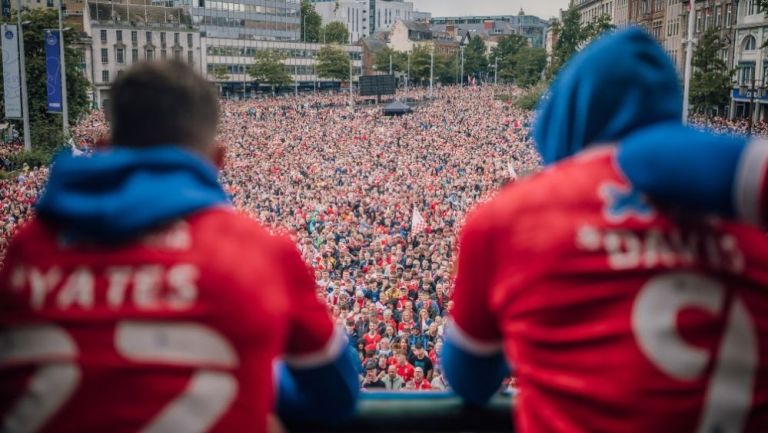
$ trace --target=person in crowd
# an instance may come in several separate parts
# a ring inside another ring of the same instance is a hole
[[[426,378],[424,370],[420,367],[414,367],[414,376],[412,380],[407,385],[407,389],[416,390],[416,391],[423,390],[431,390],[431,385],[428,379]]]
[[[324,305],[318,301],[314,279],[291,239],[272,234],[248,217],[234,211],[217,177],[217,167],[223,163],[223,149],[215,144],[219,113],[215,91],[184,62],[139,63],[115,81],[110,91],[111,147],[84,158],[64,155],[56,159],[32,220],[19,230],[8,247],[0,278],[0,375],[3,425],[14,431],[98,432],[117,431],[127,425],[146,431],[186,431],[213,432],[266,431],[268,415],[276,409],[289,418],[300,413],[303,419],[336,421],[352,415],[360,388],[344,332],[335,328]],[[281,355],[285,361],[278,368],[278,398],[274,394],[272,362]],[[335,398],[326,398],[330,388]]]
[[[433,368],[433,364],[428,356],[424,346],[420,343],[416,343],[413,347],[412,352],[409,357],[409,363],[414,366],[414,368],[420,367],[428,379],[432,377]]]
[[[405,382],[401,376],[398,373],[397,367],[394,365],[390,365],[387,369],[387,373],[382,379],[385,385],[385,389],[388,391],[398,391],[402,390],[405,386]]]
[[[371,361],[366,367],[366,373],[363,380],[361,385],[363,389],[372,390],[376,389],[380,390],[384,390],[386,387],[385,382],[382,381],[382,377],[384,377],[386,371],[382,370],[380,374],[376,362]]]
[[[510,186],[471,214],[461,233],[454,297],[455,305],[443,350],[442,367],[452,388],[471,403],[484,403],[508,375],[507,360],[514,366],[519,392],[515,411],[521,432],[597,430],[626,432],[733,431],[758,432],[766,430],[764,391],[765,358],[759,347],[768,334],[766,280],[763,269],[768,263],[768,240],[755,228],[721,219],[708,218],[654,205],[632,185],[617,162],[617,153],[633,139],[701,142],[701,133],[681,126],[681,94],[674,66],[653,38],[640,29],[627,29],[598,40],[575,57],[555,81],[540,112],[534,134],[548,170]]]

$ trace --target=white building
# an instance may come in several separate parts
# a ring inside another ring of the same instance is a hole
[[[249,66],[253,64],[256,52],[262,50],[275,50],[280,52],[285,56],[284,65],[291,76],[295,86],[299,86],[304,90],[311,88],[328,88],[339,84],[330,80],[319,78],[316,73],[316,56],[323,45],[316,43],[256,40],[244,40],[224,38],[214,38],[204,37],[202,42],[205,47],[202,60],[207,69],[209,81],[215,81],[214,71],[222,67],[226,70],[227,76],[225,80],[219,82],[226,94],[235,96],[252,95],[259,90],[265,90],[263,84],[260,89],[248,73]],[[353,64],[353,74],[355,82],[361,74],[362,68],[362,47],[354,45],[341,46],[351,57]]]
[[[175,58],[189,63],[202,73],[202,54],[200,33],[192,24],[190,17],[181,8],[94,2],[89,2],[85,9],[83,18],[84,32],[90,37],[91,45],[85,49],[85,74],[94,87],[94,100],[100,108],[108,98],[111,83],[126,69],[136,63],[147,60]]]
[[[732,91],[730,116],[740,118],[748,118],[751,110],[754,120],[767,119],[766,108],[768,104],[768,97],[765,90],[768,83],[768,52],[765,48],[761,48],[768,37],[768,20],[765,13],[758,8],[757,1],[748,0],[739,2],[737,12],[734,45],[734,61],[733,66],[736,70],[735,87]],[[754,96],[754,106],[749,109]],[[753,86],[755,90],[753,95]]]
[[[350,43],[354,43],[361,39],[370,35],[379,30],[389,30],[398,20],[419,20],[428,21],[432,14],[414,10],[413,3],[397,0],[314,0],[313,5],[322,18],[323,25],[336,21],[343,23],[348,29],[350,36]]]

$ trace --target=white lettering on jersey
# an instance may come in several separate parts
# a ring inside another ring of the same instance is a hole
[[[82,267],[76,269],[73,273],[69,275],[58,295],[57,301],[59,309],[67,309],[76,306],[85,309],[93,308],[95,285],[93,273],[88,268]]]
[[[16,267],[12,272],[11,284],[14,291],[21,296],[27,295],[30,308],[37,311],[45,307],[64,310],[72,308],[93,309],[102,299],[98,294],[97,281],[106,280],[106,285],[103,298],[108,308],[115,310],[126,307],[131,307],[143,311],[156,311],[160,309],[168,309],[178,311],[190,309],[196,304],[199,295],[198,282],[201,273],[196,266],[188,263],[180,263],[167,268],[159,265],[149,265],[137,267],[116,266],[107,268],[101,276],[88,267],[79,267],[67,274],[63,273],[58,266],[45,270],[34,267]]]
[[[753,398],[755,378],[759,362],[758,339],[754,324],[743,301],[737,295],[731,303],[727,302],[725,287],[717,281],[691,272],[677,272],[657,276],[648,281],[640,291],[634,303],[632,314],[632,328],[641,351],[652,364],[671,378],[686,382],[698,380],[709,371],[708,364],[714,360],[714,367],[711,372],[699,421],[697,433],[709,433],[713,432],[740,433],[746,421]],[[685,341],[681,335],[677,318],[683,310],[691,308],[703,310],[715,317],[725,313],[725,325],[719,347],[712,353]]]
[[[121,307],[125,301],[126,293],[131,279],[132,271],[131,267],[113,267],[106,270],[106,274],[108,283],[107,290],[107,304],[112,309],[117,309]]]
[[[609,267],[613,270],[648,269],[657,268],[671,268],[701,264],[717,270],[723,270],[736,275],[744,272],[746,261],[735,237],[729,234],[711,231],[683,232],[676,228],[665,231],[658,229],[652,229],[636,232],[624,229],[600,228],[589,225],[582,225],[576,232],[575,243],[579,250],[591,252],[602,252],[606,254]]]
[[[30,302],[33,309],[38,310],[42,307],[46,297],[61,280],[62,277],[60,268],[54,266],[46,272],[44,272],[36,268],[30,268],[28,271],[28,279],[31,291],[31,300]]]

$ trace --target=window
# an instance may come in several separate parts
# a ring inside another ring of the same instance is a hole
[[[138,32],[136,31],[132,31],[131,34],[131,42],[135,44],[138,42]]]
[[[754,76],[754,68],[755,68],[754,64],[741,64],[739,67],[740,71],[739,72],[739,85],[750,85]]]
[[[147,31],[146,34],[146,40],[147,44],[153,43],[152,42],[152,33],[151,31]]]
[[[715,10],[715,26],[719,27],[723,26],[722,17],[722,8],[721,6],[717,6]]]
[[[145,54],[147,62],[148,61],[152,61],[154,58],[154,54],[153,50],[149,49],[147,49]]]
[[[725,26],[726,27],[731,27],[732,25],[732,6],[733,5],[729,4],[726,7]]]
[[[174,44],[180,44],[180,33],[174,33]]]
[[[137,63],[139,60],[139,50],[135,48],[133,49],[132,50],[132,55],[131,53],[132,59],[132,63]]]
[[[109,71],[107,70],[103,70],[102,73],[102,82],[104,83],[108,83],[109,81]]]
[[[123,41],[123,37],[122,30],[116,30],[116,39],[118,42],[122,42]]]
[[[188,33],[187,36],[187,43],[188,47],[193,47],[193,35],[192,33]]]
[[[107,30],[100,30],[100,38],[102,43],[107,43]]]
[[[181,50],[174,50],[174,59],[176,60],[180,60],[181,58]]]
[[[187,52],[188,56],[188,61],[190,65],[194,65],[195,61],[194,60],[194,52],[190,50],[190,51]]]
[[[163,60],[167,59],[167,50],[165,49],[161,49],[160,54],[161,59],[163,59]]]
[[[125,62],[124,49],[122,48],[117,48],[116,47],[115,52],[116,63],[120,64],[124,64]]]
[[[752,51],[756,50],[757,46],[757,42],[755,37],[751,35],[749,35],[744,39],[743,43],[744,51]]]
[[[101,63],[104,64],[108,64],[109,62],[109,53],[107,48],[102,48],[101,51]]]
[[[161,45],[165,45],[166,43],[166,34],[165,32],[161,32],[160,35],[160,41]]]

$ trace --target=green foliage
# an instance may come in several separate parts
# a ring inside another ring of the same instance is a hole
[[[316,11],[313,4],[306,0],[301,0],[301,40],[303,41],[316,43],[320,42],[320,32],[322,24],[322,18]]]
[[[227,69],[225,65],[216,65],[212,71],[212,75],[215,81],[225,81],[229,79],[229,75]]]
[[[611,22],[610,16],[606,15],[601,16],[588,24],[582,25],[580,13],[575,8],[571,8],[564,13],[562,21],[556,21],[553,25],[553,29],[557,37],[557,41],[555,45],[553,59],[549,76],[554,75],[577,52],[587,43],[596,37],[607,31],[614,29],[615,27]]]
[[[333,45],[324,45],[317,54],[317,73],[319,77],[344,81],[349,79],[350,71],[350,57],[344,50],[337,46]]]
[[[411,53],[410,60],[411,68],[410,66],[411,81],[416,82],[426,82],[430,79],[431,61],[431,49],[423,45],[419,45],[414,47]]]
[[[322,42],[325,43],[348,44],[349,40],[349,33],[345,25],[341,22],[337,21],[333,21],[322,28],[321,32],[322,34]]]
[[[727,44],[722,40],[718,29],[712,28],[702,34],[694,51],[692,64],[694,69],[691,81],[691,102],[695,112],[705,113],[712,109],[723,107],[729,103],[730,78],[732,74],[724,60],[719,56]]]
[[[273,50],[265,50],[261,51],[257,51],[254,58],[254,62],[249,68],[249,75],[255,80],[261,83],[265,83],[271,85],[274,93],[276,88],[290,84],[292,81],[290,74],[286,71],[283,61],[284,57],[279,51]]]
[[[435,54],[435,60],[434,69],[435,80],[442,83],[447,84],[455,83],[458,75],[458,62],[456,56],[448,54]]]
[[[58,28],[58,19],[56,10],[33,9],[23,12],[21,20],[28,23],[24,25],[24,36],[27,88],[31,135],[31,142],[37,156],[37,150],[50,157],[53,151],[65,142],[62,129],[62,115],[47,112],[47,97],[44,30]],[[90,86],[82,72],[83,61],[81,52],[73,47],[78,41],[77,31],[64,31],[64,38],[69,122],[72,126],[90,110],[87,92]],[[4,113],[4,102],[2,96],[2,80],[0,80],[0,113]],[[16,25],[15,11],[10,20],[2,21]],[[22,129],[21,121],[12,121],[18,131]]]
[[[513,61],[515,65],[514,74],[516,84],[521,87],[527,88],[538,83],[546,66],[546,50],[542,48],[533,48],[525,46],[515,54]]]
[[[464,72],[465,76],[475,76],[484,73],[488,70],[488,61],[485,42],[478,36],[470,38],[470,39],[464,50]]]
[[[405,53],[396,51],[389,47],[385,47],[385,48],[376,53],[373,66],[376,71],[384,72],[388,73],[390,64],[390,55],[392,59],[392,66],[393,72],[405,72],[407,67],[407,54]]]
[[[523,94],[516,99],[513,103],[516,107],[525,110],[533,110],[537,108],[548,87],[547,83],[542,82],[537,85],[529,89]]]
[[[25,165],[32,168],[49,165],[55,152],[58,148],[51,149],[37,148],[27,152],[25,151],[12,154],[8,158],[8,169],[11,171],[21,170]]]
[[[517,35],[512,35],[501,38],[497,47],[491,51],[490,61],[495,62],[498,58],[498,77],[500,82],[513,82],[522,87],[528,87],[538,83],[546,66],[546,50],[539,48],[531,48],[528,44],[528,40],[524,37]]]

